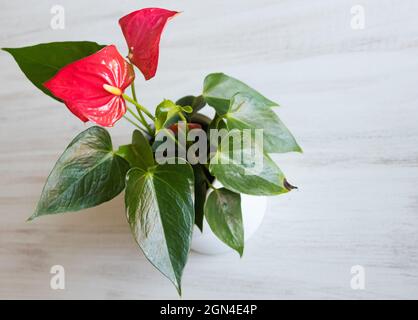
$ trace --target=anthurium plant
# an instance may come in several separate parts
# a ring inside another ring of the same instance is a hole
[[[202,92],[195,96],[190,95],[176,100],[163,100],[152,112],[141,104],[135,92],[135,69],[139,69],[146,81],[153,78],[157,71],[160,38],[165,24],[179,12],[156,8],[145,8],[122,17],[119,22],[128,47],[126,58],[121,55],[115,45],[101,45],[94,42],[54,42],[25,47],[3,49],[12,55],[27,78],[39,89],[59,103],[63,103],[81,121],[95,124],[76,136],[61,155],[48,177],[36,208],[29,220],[44,216],[77,211],[99,205],[112,199],[124,191],[126,214],[134,239],[148,260],[173,283],[180,294],[182,274],[190,251],[194,224],[202,231],[204,218],[217,238],[242,255],[244,248],[244,234],[240,194],[265,196],[286,193],[294,188],[270,157],[270,153],[302,152],[295,139],[273,110],[278,104],[238,80],[223,73],[209,74],[204,80]],[[113,127],[122,117],[134,126],[131,141],[115,149],[106,127]],[[199,111],[207,106],[215,109],[215,116],[211,120]],[[215,179],[222,184],[223,188],[214,188]]]

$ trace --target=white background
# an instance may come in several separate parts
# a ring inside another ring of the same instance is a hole
[[[352,30],[350,9],[359,1],[344,0],[136,1],[85,1],[65,0],[45,1],[1,0],[0,23],[0,47],[15,47],[60,40],[91,40],[106,44],[115,43],[124,55],[127,48],[117,23],[119,17],[141,7],[158,6],[179,10],[182,14],[169,23],[162,38],[159,70],[156,78],[149,82],[137,81],[137,90],[142,103],[152,108],[163,98],[175,99],[187,94],[199,94],[206,73],[223,71],[246,82],[283,106],[276,111],[296,136],[305,153],[280,155],[274,157],[291,182],[299,186],[299,191],[270,199],[269,208],[262,226],[246,247],[243,259],[234,254],[213,257],[191,254],[183,279],[184,298],[265,298],[269,299],[318,298],[418,298],[418,39],[417,0],[361,0],[366,12],[365,30]],[[24,222],[31,215],[49,171],[70,140],[86,127],[60,104],[44,95],[29,83],[8,54],[0,52],[0,298],[178,298],[174,287],[148,263],[133,241],[124,214],[122,197],[102,206],[78,213],[40,219],[31,223]],[[65,291],[54,291],[49,288],[50,267],[60,263],[66,270],[67,286]],[[366,290],[356,292],[350,288],[350,267],[359,264],[366,269]],[[55,4],[62,4],[66,11],[66,30],[50,29],[50,8]],[[131,127],[122,120],[111,132],[116,144],[129,142]]]

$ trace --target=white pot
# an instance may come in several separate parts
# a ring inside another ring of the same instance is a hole
[[[261,196],[253,196],[241,194],[241,202],[242,216],[244,227],[244,237],[246,241],[254,234],[261,224],[264,217],[267,206],[267,197]],[[191,247],[193,251],[203,254],[212,255],[235,251],[219,240],[217,237],[211,230],[205,218],[204,217],[203,226],[203,233],[195,226],[194,227],[193,238]],[[213,185],[218,188],[223,186],[216,180]]]

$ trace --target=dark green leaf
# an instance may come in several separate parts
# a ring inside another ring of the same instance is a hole
[[[214,73],[209,75],[204,79],[203,97],[210,106],[214,107],[219,114],[223,114],[226,113],[230,105],[230,101],[234,95],[240,92],[248,94],[266,106],[272,107],[273,106],[278,106],[278,104],[266,98],[262,95],[242,82],[234,78],[228,76],[222,73]]]
[[[83,41],[81,42],[54,42],[19,48],[3,48],[3,50],[9,52],[14,58],[28,79],[38,88],[48,95],[56,99],[43,85],[46,81],[50,79],[63,67],[75,61],[95,53],[105,46],[92,42]]]
[[[145,171],[138,168],[131,169],[127,175],[127,185],[125,195],[125,200],[127,216],[131,229],[136,241],[149,261],[173,283],[181,295],[181,279],[183,270],[186,263],[190,248],[194,219],[193,201],[192,197],[193,191],[193,170],[189,164],[167,164],[153,167]]]
[[[204,208],[206,219],[211,229],[216,236],[227,245],[238,252],[240,256],[242,256],[244,247],[244,231],[241,208],[241,199],[240,195],[224,188],[223,188],[212,191],[209,195]]]
[[[128,171],[129,165],[124,159],[114,154],[112,148],[112,144],[110,136],[105,129],[96,126],[88,129],[78,135],[70,144],[61,156],[50,174],[45,185],[39,202],[35,212],[30,220],[40,216],[65,212],[75,211],[96,206],[102,203],[110,200],[116,196],[124,189],[126,172]]]
[[[124,145],[119,147],[117,154],[122,157],[129,162],[131,167],[137,167],[146,170],[155,164],[151,147],[148,140],[139,130],[134,130],[132,137],[132,143],[128,145]]]
[[[293,136],[287,128],[281,121],[272,109],[250,95],[241,93],[239,93],[232,98],[231,103],[227,112],[224,116],[227,126],[229,130],[234,129],[242,130],[243,129],[262,129],[264,138],[263,140],[263,144],[265,152],[270,153],[300,152],[302,151],[300,147]]]
[[[206,101],[204,99],[202,95],[195,97],[197,96],[189,95],[191,96],[186,96],[178,100],[177,100],[176,104],[182,106],[191,106],[193,110],[191,117],[192,116],[194,115],[206,105]]]
[[[201,124],[203,128],[204,128],[208,127],[213,120],[207,116],[200,113],[196,113],[195,115],[194,113],[190,120],[190,122],[197,123]]]
[[[204,207],[208,188],[207,187],[206,177],[204,165],[198,164],[193,166],[194,176],[194,197],[195,219],[195,223],[201,231],[203,231],[203,227]]]
[[[226,135],[223,139],[215,154],[210,161],[209,171],[228,189],[235,192],[253,195],[275,195],[288,192],[290,189],[286,187],[284,175],[274,162],[270,158],[267,154],[256,145],[250,146],[243,144],[227,143],[236,134],[240,134],[239,130],[233,130]],[[237,156],[233,158],[232,153]]]

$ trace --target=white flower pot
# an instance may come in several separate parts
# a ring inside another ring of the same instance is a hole
[[[267,207],[267,197],[261,196],[253,196],[241,194],[241,202],[242,216],[244,227],[244,237],[246,241],[252,236],[262,223]],[[192,250],[201,254],[212,255],[220,254],[235,251],[219,240],[217,237],[211,230],[205,218],[203,224],[203,233],[194,225],[194,229],[192,243]],[[213,185],[218,188],[223,186],[216,180]]]

